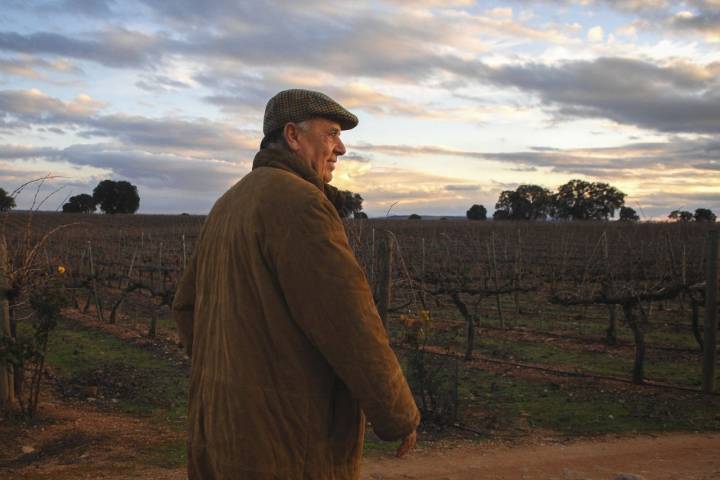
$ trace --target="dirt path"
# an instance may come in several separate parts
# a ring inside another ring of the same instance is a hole
[[[720,480],[720,433],[692,434],[664,434],[659,436],[611,437],[565,442],[537,440],[523,444],[510,446],[464,441],[448,446],[425,444],[403,459],[396,459],[386,454],[371,453],[363,462],[361,480],[556,480],[615,480],[619,472],[632,473],[645,480]],[[20,452],[22,446],[33,446],[35,451],[0,465],[0,479],[67,480],[80,478],[125,480],[134,479],[185,480],[185,468],[164,468],[147,457],[164,441],[182,440],[182,435],[127,415],[96,412],[60,404],[46,404],[47,414],[54,420],[30,431],[19,432],[5,431],[0,442],[9,453]]]
[[[528,446],[500,447],[489,447],[478,444],[464,444],[451,448],[418,451],[401,460],[386,457],[366,459],[363,466],[362,480],[428,479],[437,480],[555,480],[614,480],[620,472],[636,475],[647,480],[720,480],[720,434],[672,434],[657,437],[617,438],[586,440],[563,444],[540,444]]]

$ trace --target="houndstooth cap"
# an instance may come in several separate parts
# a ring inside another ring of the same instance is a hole
[[[287,122],[300,122],[315,117],[327,118],[338,122],[343,130],[353,129],[358,123],[358,118],[335,101],[321,92],[301,89],[288,89],[280,92],[270,99],[266,106],[263,125],[263,134],[267,136],[276,130],[283,128]]]

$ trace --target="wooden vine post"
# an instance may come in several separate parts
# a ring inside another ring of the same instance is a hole
[[[11,335],[8,294],[9,287],[7,273],[7,249],[4,235],[0,235],[0,335],[3,340]],[[6,411],[10,409],[15,400],[15,394],[13,372],[12,366],[8,362],[0,360],[0,411]]]
[[[380,237],[378,244],[378,254],[379,262],[377,272],[375,288],[375,299],[377,308],[386,331],[388,326],[388,312],[391,300],[391,286],[394,251],[394,238],[391,232],[384,232]]]
[[[605,265],[604,277],[602,283],[603,294],[607,297],[612,296],[612,273],[610,263],[608,240],[607,231],[603,231],[603,249]],[[616,309],[616,304],[607,304],[608,318],[608,326],[606,330],[606,345],[613,346],[617,344],[617,332]]]
[[[717,327],[718,321],[717,317],[718,301],[718,230],[713,230],[708,233],[707,241],[706,274],[706,295],[704,335],[703,376],[703,382],[702,387],[704,393],[712,393],[715,389],[715,368],[717,353],[716,343],[717,341]]]

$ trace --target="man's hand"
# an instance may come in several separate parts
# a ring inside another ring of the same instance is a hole
[[[396,457],[401,458],[407,453],[415,446],[417,439],[417,433],[415,429],[412,433],[405,437],[402,443],[398,448],[396,452]]]

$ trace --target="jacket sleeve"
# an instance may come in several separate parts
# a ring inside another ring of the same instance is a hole
[[[371,422],[376,433],[382,440],[394,440],[406,436],[416,428],[420,419],[419,412],[376,309],[366,278],[349,245],[342,223],[330,202],[314,198],[293,214],[292,225],[286,225],[285,233],[274,262],[280,285],[294,319],[350,390]]]
[[[195,263],[196,258],[194,255],[187,266],[177,287],[172,306],[172,314],[177,327],[181,343],[185,348],[187,355],[191,358],[192,352],[193,330],[195,295],[195,276],[196,272]]]

